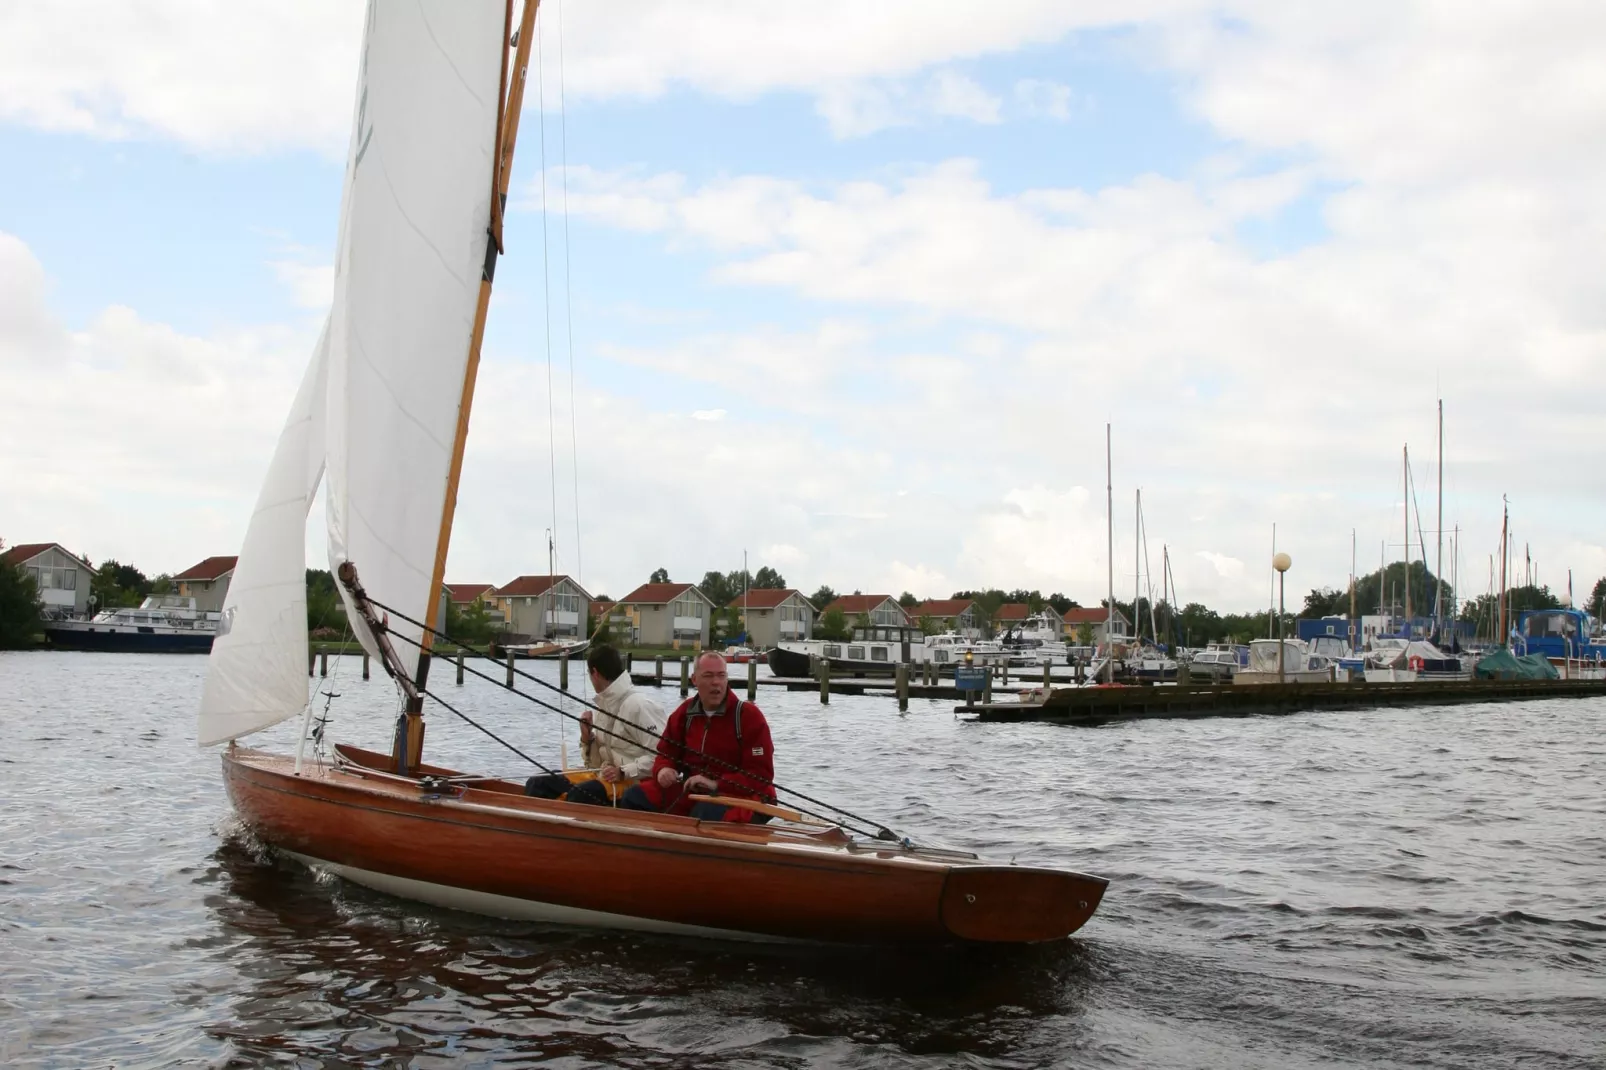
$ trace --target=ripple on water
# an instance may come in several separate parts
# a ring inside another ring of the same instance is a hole
[[[36,726],[1,759],[13,768],[0,829],[0,1065],[162,1067],[182,1065],[639,1066],[1350,1066],[1585,1065],[1606,1047],[1606,1006],[1598,981],[1606,960],[1606,847],[1598,701],[1108,725],[1096,730],[967,724],[929,700],[894,718],[885,700],[837,695],[824,711],[808,695],[765,690],[782,776],[911,832],[1003,858],[1099,871],[1113,881],[1102,909],[1079,939],[1045,947],[931,952],[750,946],[517,924],[438,911],[371,893],[278,859],[238,828],[219,789],[217,755],[191,745],[200,659],[0,653],[0,720]],[[335,658],[338,736],[381,747],[394,699],[384,680],[361,682]],[[466,686],[461,702],[538,756],[557,752],[554,728],[493,687]],[[474,771],[517,771],[492,745],[445,718],[431,718],[431,753]],[[265,745],[289,748],[292,726],[268,732]]]

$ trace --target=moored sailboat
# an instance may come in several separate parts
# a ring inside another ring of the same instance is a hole
[[[227,744],[222,775],[235,811],[263,842],[307,863],[384,892],[499,916],[745,938],[859,942],[1038,941],[1062,938],[1085,924],[1103,897],[1103,879],[1063,870],[986,863],[973,855],[921,845],[845,810],[789,793],[835,816],[741,801],[779,820],[767,825],[712,821],[525,797],[518,782],[464,774],[423,761],[425,710],[438,605],[505,202],[536,10],[528,2],[514,35],[512,4],[434,0],[403,8],[372,1],[368,10],[355,120],[346,170],[332,310],[294,401],[258,500],[222,616],[203,693],[197,741]],[[337,746],[330,761],[305,761],[306,722],[294,757],[241,747],[236,740],[301,713],[307,714],[304,543],[307,510],[326,474],[329,558],[356,638],[395,680],[403,700],[390,755]]]

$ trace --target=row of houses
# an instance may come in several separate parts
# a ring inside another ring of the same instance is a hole
[[[490,612],[494,623],[514,634],[548,637],[579,637],[587,619],[607,623],[612,636],[631,645],[659,647],[708,646],[715,605],[694,583],[645,583],[618,601],[595,600],[572,577],[566,576],[522,576],[500,587],[489,584],[447,584],[450,600],[463,611],[478,601]],[[930,600],[907,609],[890,595],[844,595],[824,607],[816,607],[797,589],[754,589],[732,600],[726,608],[739,612],[750,644],[763,649],[784,640],[809,639],[820,617],[837,609],[851,622],[866,621],[875,627],[914,628],[926,626],[976,637],[984,632],[981,608],[971,599]],[[1094,642],[1103,640],[1108,615],[1105,609],[1073,609],[1061,614],[1046,606],[1040,611],[1072,643],[1088,634]],[[1026,604],[1006,604],[991,618],[995,631],[1023,625],[1033,613]],[[1118,611],[1115,616],[1115,635],[1127,635],[1128,621]]]
[[[579,637],[591,622],[607,621],[611,635],[634,646],[698,648],[709,645],[715,606],[694,583],[645,583],[618,601],[596,600],[571,576],[522,575],[503,585],[446,583],[444,595],[462,611],[479,601],[500,630],[532,637]],[[837,609],[851,622],[867,621],[876,627],[917,628],[927,624],[939,630],[980,637],[984,624],[978,604],[968,599],[931,600],[905,609],[890,595],[843,595],[824,607],[816,607],[796,589],[754,589],[732,600],[727,607],[740,613],[750,643],[760,648],[812,637],[819,616]],[[23,567],[35,580],[47,613],[58,616],[85,616],[89,610],[94,566],[56,543],[22,544],[0,552],[0,564]],[[214,555],[172,577],[178,595],[195,599],[197,610],[221,612],[237,558]],[[1094,641],[1102,641],[1106,620],[1105,609],[1073,609],[1062,615],[1047,606],[1042,611],[1073,642],[1087,629]],[[1006,604],[991,619],[996,631],[1020,626],[1033,614],[1025,604]],[[1127,620],[1116,613],[1116,635],[1126,635]]]
[[[91,610],[91,590],[96,571],[92,564],[57,543],[32,543],[13,546],[0,553],[0,566],[20,567],[35,581],[40,601],[48,617],[85,617]],[[198,610],[220,613],[237,558],[232,555],[208,558],[172,577],[177,595],[194,598]]]

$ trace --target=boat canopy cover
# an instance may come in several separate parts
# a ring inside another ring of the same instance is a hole
[[[1483,656],[1477,663],[1474,674],[1477,679],[1496,680],[1535,680],[1559,678],[1559,673],[1544,656],[1535,654],[1516,657],[1508,649],[1502,648]]]

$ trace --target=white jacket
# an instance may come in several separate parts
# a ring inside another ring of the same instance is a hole
[[[603,711],[594,715],[591,743],[583,748],[587,768],[617,765],[625,777],[640,778],[649,774],[656,758],[658,741],[657,734],[662,732],[666,722],[663,712],[655,702],[634,688],[627,673],[623,673],[605,689],[597,694],[595,704]]]

